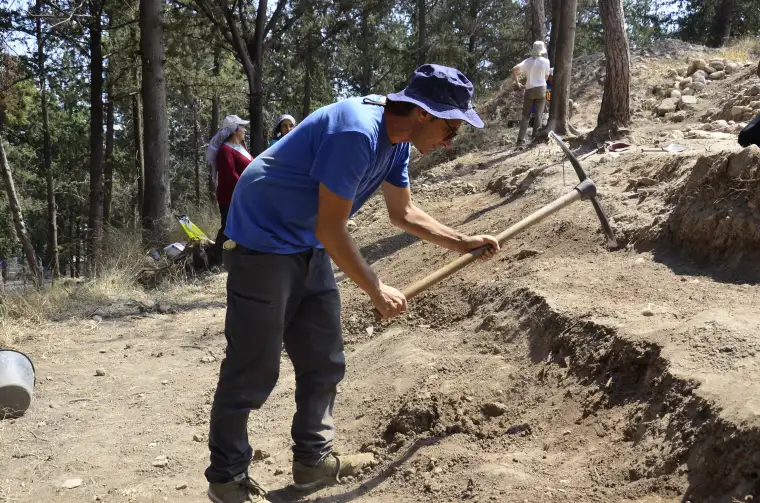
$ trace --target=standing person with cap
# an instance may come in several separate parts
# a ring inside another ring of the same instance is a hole
[[[210,419],[210,465],[206,471],[209,498],[216,503],[265,502],[265,491],[247,474],[252,455],[247,433],[249,411],[261,408],[278,380],[282,342],[294,366],[296,411],[292,423],[294,488],[304,490],[335,482],[375,462],[371,454],[339,455],[333,452],[333,407],[338,383],[344,378],[345,364],[340,317],[340,299],[330,259],[368,295],[378,312],[387,320],[406,311],[406,298],[396,289],[383,283],[363,258],[345,226],[349,218],[380,187],[393,224],[418,237],[462,254],[489,245],[488,257],[500,247],[493,236],[468,236],[439,223],[412,202],[407,168],[412,144],[424,155],[439,147],[449,147],[464,121],[480,129],[484,125],[472,105],[473,85],[462,73],[453,68],[426,63],[415,71],[407,88],[393,95],[346,99],[313,112],[286,138],[255,159],[241,176],[230,207],[224,256],[227,271],[226,357],[222,363]]]
[[[250,121],[243,120],[236,115],[229,115],[223,120],[221,128],[211,140],[207,149],[206,158],[212,169],[212,178],[216,179],[216,197],[220,212],[221,220],[221,226],[216,237],[216,244],[220,254],[226,237],[225,232],[227,217],[234,189],[244,170],[253,159],[244,146],[244,140],[246,131],[245,127]]]
[[[522,118],[517,140],[518,147],[524,144],[532,110],[535,105],[536,116],[538,120],[534,120],[533,129],[533,137],[537,136],[542,126],[542,119],[546,98],[546,83],[550,74],[550,62],[545,56],[547,52],[543,41],[535,41],[532,46],[531,55],[512,69],[513,76],[515,84],[520,90],[524,90],[524,95],[522,111]],[[521,84],[519,78],[521,72],[527,75],[527,81],[525,85]]]
[[[294,129],[297,124],[297,122],[294,117],[288,114],[283,114],[278,117],[272,134],[272,138],[268,146],[269,148]]]

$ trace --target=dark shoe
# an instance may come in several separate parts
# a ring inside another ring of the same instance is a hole
[[[340,478],[343,477],[356,475],[366,468],[374,466],[376,462],[373,454],[369,453],[364,453],[352,455],[340,455],[333,453],[319,464],[313,467],[309,467],[294,461],[292,467],[294,483],[293,488],[300,491],[310,490],[320,486],[330,484],[341,482]]]
[[[246,473],[242,473],[235,477],[232,481],[225,483],[210,483],[207,494],[210,500],[215,503],[261,503],[269,501],[265,498],[267,491]]]

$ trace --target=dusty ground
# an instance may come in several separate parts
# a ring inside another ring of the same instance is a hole
[[[757,199],[760,150],[743,152],[729,136],[688,134],[700,126],[698,109],[682,123],[657,122],[643,112],[637,116],[632,152],[593,155],[583,160],[623,246],[607,251],[590,205],[579,202],[507,243],[498,258],[470,267],[413,301],[409,315],[390,323],[374,324],[366,298],[341,276],[348,371],[335,407],[339,449],[374,451],[382,464],[362,478],[300,498],[286,488],[290,482],[289,421],[294,411],[292,367],[284,356],[279,384],[264,409],[253,414],[249,427],[255,448],[263,450],[266,458],[253,464],[252,473],[273,491],[271,501],[374,502],[418,501],[529,502],[742,502],[760,498],[760,407],[758,359],[760,351],[760,291],[753,268],[759,253]],[[43,325],[17,344],[36,361],[38,379],[35,402],[23,419],[0,421],[0,502],[205,502],[206,429],[210,403],[223,350],[224,274],[198,280],[192,302],[177,300],[167,314],[108,308],[102,321],[76,319]],[[552,145],[514,154],[508,144],[515,132],[495,130],[488,145],[420,173],[413,183],[419,204],[446,223],[469,232],[497,232],[574,187],[574,174]],[[355,238],[385,282],[401,287],[443,265],[453,254],[406,236],[388,225],[380,200],[374,198],[356,218]],[[720,84],[729,92],[758,83],[748,70]],[[673,142],[692,148],[681,154],[641,152],[641,148]],[[722,107],[727,96],[715,87],[704,95],[702,107]],[[640,85],[651,85],[668,60],[638,61],[653,77]],[[578,117],[580,125],[595,115],[591,99]],[[500,194],[485,189],[492,181],[502,179]],[[78,488],[61,487],[69,479],[82,479]],[[550,166],[533,177],[529,169]]]

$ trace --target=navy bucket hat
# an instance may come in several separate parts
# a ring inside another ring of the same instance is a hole
[[[410,102],[419,106],[435,117],[443,119],[457,119],[465,121],[477,128],[483,128],[484,124],[474,109],[472,102],[474,88],[469,79],[457,69],[435,64],[424,64],[415,70],[407,87],[400,92],[387,95],[387,99],[394,101]]]

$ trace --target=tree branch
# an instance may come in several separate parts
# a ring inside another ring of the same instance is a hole
[[[271,17],[265,27],[264,32],[264,39],[271,32],[281,16],[285,6],[287,0],[278,0],[277,5]]]

